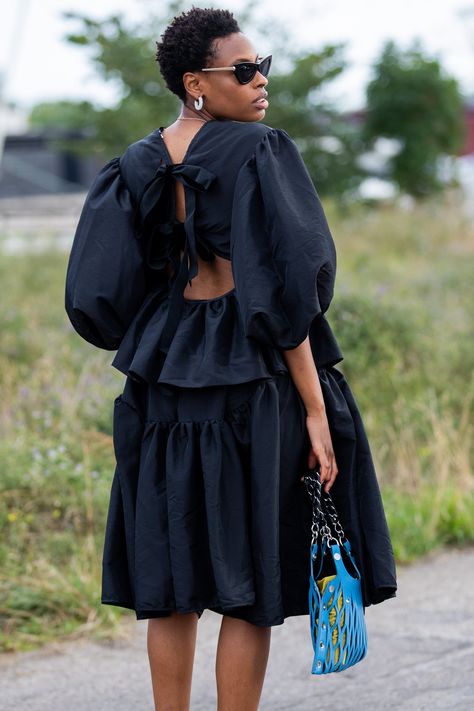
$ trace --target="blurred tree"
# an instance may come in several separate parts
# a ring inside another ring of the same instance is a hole
[[[404,52],[399,49],[390,41],[385,44],[380,58],[374,66],[375,75],[367,88],[367,113],[362,132],[363,140],[370,142],[381,136],[395,138],[401,141],[402,147],[399,153],[392,158],[392,178],[402,190],[419,198],[441,190],[443,186],[439,179],[437,167],[439,158],[443,155],[453,155],[461,148],[465,139],[465,129],[463,115],[463,100],[456,80],[443,74],[439,62],[424,56],[418,41],[413,44],[411,48]]]
[[[91,59],[99,75],[106,81],[114,82],[117,86],[119,97],[116,106],[96,109],[92,124],[95,134],[91,138],[89,147],[101,152],[108,156],[122,152],[128,144],[140,138],[159,126],[171,121],[177,111],[178,101],[166,88],[157,67],[154,56],[156,50],[155,39],[151,24],[126,27],[122,14],[114,15],[103,20],[94,20],[79,13],[67,12],[64,17],[75,20],[81,24],[80,32],[67,34],[68,42],[87,47],[90,51]]]
[[[264,121],[270,125],[285,128],[298,144],[310,173],[320,194],[332,193],[341,205],[344,201],[344,196],[354,189],[364,174],[356,166],[355,159],[362,146],[359,137],[359,129],[352,124],[324,99],[325,86],[344,71],[346,64],[342,56],[344,45],[326,45],[321,51],[301,56],[292,52],[288,54],[292,65],[286,73],[272,72],[268,87],[270,102]]]
[[[91,102],[85,100],[77,102],[66,100],[49,102],[43,102],[35,105],[32,109],[29,116],[29,123],[32,128],[55,127],[60,127],[63,129],[73,131],[77,129],[81,129],[92,121],[96,110]]]
[[[87,102],[61,102],[40,105],[33,110],[32,121],[38,126],[56,124],[78,127],[83,126],[85,139],[75,150],[100,153],[104,159],[122,153],[126,146],[161,125],[165,126],[174,121],[180,109],[180,102],[165,86],[155,60],[156,41],[172,17],[187,9],[188,3],[178,0],[167,5],[163,16],[154,15],[141,24],[128,26],[120,13],[101,20],[92,19],[80,13],[66,12],[64,17],[79,24],[77,31],[68,33],[65,39],[89,52],[90,58],[99,75],[106,81],[116,83],[118,99],[116,105],[106,108],[93,106]],[[319,193],[333,193],[341,201],[347,189],[352,189],[359,179],[353,158],[360,148],[357,132],[323,98],[324,87],[345,69],[341,45],[324,47],[320,52],[302,55],[285,26],[275,17],[257,17],[258,2],[252,0],[237,13],[241,28],[251,27],[249,34],[257,47],[265,44],[274,57],[268,86],[270,105],[263,122],[270,125],[285,128],[297,142]]]

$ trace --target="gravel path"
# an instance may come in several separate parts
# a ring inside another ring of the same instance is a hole
[[[260,707],[261,711],[312,711],[330,708],[336,711],[387,711],[394,708],[405,711],[474,709],[474,548],[462,550],[447,550],[428,556],[412,566],[398,566],[398,597],[366,609],[369,644],[366,658],[353,667],[341,673],[319,677],[311,674],[312,649],[309,634],[309,616],[287,618],[284,624],[273,628],[271,650]],[[153,711],[153,706],[146,645],[146,622],[132,619],[124,624],[125,639],[111,643],[72,642],[49,645],[40,651],[0,655],[0,708],[4,711],[16,709],[37,711]],[[206,609],[199,623],[191,705],[191,711],[211,711],[215,709],[214,657],[220,616]]]

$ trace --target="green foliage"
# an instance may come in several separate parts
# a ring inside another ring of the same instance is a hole
[[[455,155],[459,150],[465,137],[462,97],[457,81],[443,72],[439,61],[425,57],[418,42],[405,52],[398,49],[393,42],[388,41],[374,67],[374,77],[367,87],[367,113],[363,134],[364,140],[371,141],[380,136],[398,139],[402,145],[400,152],[392,159],[391,176],[398,184],[401,189],[417,197],[422,197],[442,190],[437,171],[438,160],[441,155]]]
[[[30,649],[47,640],[86,631],[98,637],[108,633],[123,613],[101,605],[99,601],[100,558],[105,526],[107,506],[114,465],[112,438],[112,402],[120,387],[120,379],[116,371],[106,369],[108,354],[78,341],[63,309],[65,263],[64,254],[52,253],[0,257],[0,277],[5,290],[0,316],[0,389],[2,393],[0,408],[0,460],[3,464],[0,485],[0,648],[6,650]]]
[[[178,101],[165,87],[154,58],[155,49],[153,28],[154,22],[127,28],[121,13],[100,21],[93,20],[80,13],[68,12],[63,15],[79,24],[79,31],[67,34],[67,40],[72,43],[87,48],[91,55],[91,60],[98,74],[106,81],[112,82],[116,85],[120,97],[116,106],[109,108],[96,108],[92,123],[95,133],[87,146],[102,153],[107,157],[122,152],[128,144],[144,136],[157,127],[157,121],[163,121],[164,126],[177,110]]]
[[[325,200],[325,206],[335,239],[339,257],[335,293],[328,315],[345,357],[341,365],[353,387],[368,426],[381,471],[388,481],[400,481],[400,468],[418,478],[448,461],[454,478],[458,470],[468,471],[472,455],[472,445],[467,422],[471,422],[474,388],[474,352],[471,345],[474,338],[474,288],[470,275],[473,269],[472,246],[472,226],[454,202],[447,196],[426,201],[413,211],[402,212],[391,206],[376,210],[356,208],[343,218],[336,218],[332,204]]]
[[[53,102],[43,102],[35,105],[32,109],[29,116],[29,123],[32,128],[54,127],[60,127],[64,130],[75,130],[84,128],[88,123],[92,121],[95,115],[95,109],[92,103],[88,101],[81,101],[77,102],[65,100]]]
[[[392,537],[395,557],[398,563],[410,563],[415,561],[418,557],[449,545],[472,545],[474,541],[474,531],[472,523],[474,519],[474,495],[472,491],[464,492],[451,486],[443,487],[442,494],[433,506],[433,486],[425,486],[420,489],[409,491],[397,491],[387,487],[384,491],[383,498],[387,514],[387,518]]]

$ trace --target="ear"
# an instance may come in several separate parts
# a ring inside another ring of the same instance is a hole
[[[203,83],[201,79],[197,74],[190,72],[186,72],[183,76],[183,84],[187,92],[191,95],[192,99],[196,99],[204,93],[203,87]]]

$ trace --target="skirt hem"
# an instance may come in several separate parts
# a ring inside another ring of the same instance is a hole
[[[168,616],[173,612],[179,612],[180,614],[197,613],[199,618],[202,616],[203,612],[207,609],[218,614],[225,615],[245,620],[245,615],[241,615],[240,608],[252,605],[254,601],[247,603],[240,602],[238,605],[222,606],[212,604],[204,605],[201,607],[184,610],[179,610],[169,607],[158,610],[136,610],[134,606],[129,602],[123,602],[115,600],[102,599],[100,604],[117,606],[135,611],[137,621]],[[298,608],[286,611],[281,617],[275,618],[271,621],[252,621],[252,624],[259,627],[266,627],[277,626],[283,624],[286,618],[296,616],[309,615],[309,610],[305,607],[304,609]],[[238,609],[239,612],[232,611]]]

